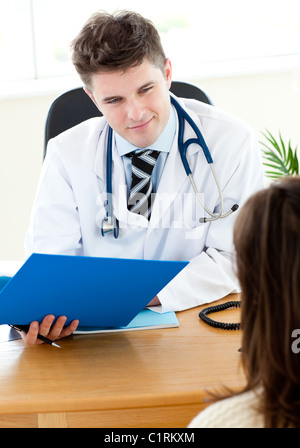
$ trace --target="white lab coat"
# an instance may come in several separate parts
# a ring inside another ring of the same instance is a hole
[[[110,234],[102,238],[99,226],[106,214],[105,204],[106,196],[106,157],[107,125],[103,117],[90,119],[52,139],[49,143],[25,243],[27,257],[31,252],[122,258],[173,260],[190,260],[188,266],[158,294],[163,311],[185,309],[216,300],[232,292],[237,292],[239,287],[234,274],[232,237],[234,220],[238,212],[212,223],[199,224],[199,218],[207,215],[197,200],[184,170],[178,149],[176,135],[159,184],[150,222],[142,216],[129,212],[127,208],[127,193],[123,163],[113,146],[113,169],[112,182],[114,213],[120,224],[120,238],[116,239]],[[214,107],[192,100],[179,100],[199,127],[210,149],[223,193],[224,211],[228,211],[235,202],[241,206],[254,191],[263,187],[263,174],[256,135],[248,125]],[[210,169],[199,146],[192,143],[188,150],[187,155],[197,187],[207,206],[213,211],[219,208],[219,195]],[[185,140],[195,136],[186,124]]]

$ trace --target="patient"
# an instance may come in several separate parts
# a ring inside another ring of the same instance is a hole
[[[290,177],[274,183],[268,188],[257,193],[249,199],[240,212],[235,225],[234,238],[237,260],[237,272],[242,290],[241,300],[242,306],[242,361],[248,383],[242,392],[223,397],[203,411],[190,423],[190,427],[253,427],[300,427],[300,352],[300,297],[300,177]]]

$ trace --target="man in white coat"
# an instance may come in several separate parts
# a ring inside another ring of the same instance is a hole
[[[85,86],[85,90],[104,116],[91,119],[50,140],[26,240],[27,255],[33,252],[90,256],[191,261],[185,269],[148,304],[161,307],[162,311],[185,309],[216,300],[239,289],[233,267],[232,233],[236,212],[225,218],[203,223],[198,218],[209,216],[198,201],[183,166],[177,144],[178,128],[177,112],[170,100],[170,88],[172,77],[171,61],[165,57],[157,30],[149,21],[132,12],[111,15],[99,13],[92,16],[72,44],[74,64]],[[211,153],[223,196],[223,210],[227,211],[235,204],[241,206],[254,191],[263,187],[263,176],[256,135],[248,125],[215,107],[192,100],[176,99],[192,118],[202,133]],[[220,211],[220,196],[213,176],[199,145],[191,144],[187,151],[187,158],[199,193],[207,207],[215,213]],[[147,179],[149,189],[155,196],[154,203],[147,203],[146,211],[129,207],[132,170],[131,156],[145,148],[156,153],[146,153],[154,167]],[[119,236],[116,240],[112,233],[102,237],[100,227],[107,214],[106,201],[107,197],[106,162],[108,131],[112,128],[112,194],[114,215],[119,223]],[[64,328],[66,317],[60,316],[53,325],[54,316],[47,316],[41,324],[33,322],[26,337],[27,344],[37,343],[37,331],[53,340],[67,335],[75,330],[78,320]],[[196,137],[194,131],[186,124],[183,141]]]

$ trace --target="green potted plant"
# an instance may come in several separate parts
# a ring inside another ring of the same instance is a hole
[[[297,154],[297,147],[294,149],[292,149],[290,140],[288,145],[285,144],[280,133],[278,141],[275,138],[268,130],[263,134],[267,141],[267,143],[263,142],[260,142],[263,147],[262,151],[264,160],[263,163],[267,168],[266,173],[265,171],[266,176],[272,179],[275,179],[281,176],[294,175],[299,175],[299,164]]]

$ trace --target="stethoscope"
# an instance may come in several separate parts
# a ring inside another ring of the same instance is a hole
[[[223,214],[223,197],[219,181],[215,171],[212,157],[205,141],[198,127],[190,116],[182,107],[175,98],[171,95],[171,102],[175,107],[178,117],[179,124],[178,137],[178,147],[183,165],[198,200],[204,209],[210,217],[204,217],[199,219],[200,223],[215,221],[219,219],[227,217],[239,208],[238,204],[234,204],[228,212]],[[220,202],[220,210],[218,213],[214,213],[208,209],[202,200],[198,191],[186,156],[188,147],[192,144],[198,144],[202,149],[207,162],[209,164],[217,186]],[[112,146],[113,132],[110,126],[108,131],[107,152],[107,164],[106,171],[107,193],[107,202],[106,200],[107,214],[102,222],[101,231],[102,237],[111,232],[113,232],[114,238],[118,238],[119,234],[119,225],[118,221],[113,215],[112,192]],[[184,143],[183,139],[184,135],[185,121],[189,124],[195,133],[197,138],[191,138]]]

